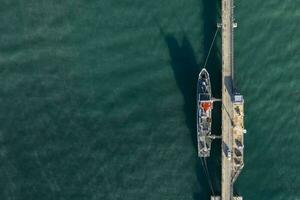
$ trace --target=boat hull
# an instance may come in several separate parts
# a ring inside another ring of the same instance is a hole
[[[211,87],[210,78],[208,73],[206,69],[202,69],[199,75],[197,86],[197,132],[198,152],[198,156],[201,157],[210,157],[211,141],[212,143],[211,134],[212,112],[213,104],[211,93]]]

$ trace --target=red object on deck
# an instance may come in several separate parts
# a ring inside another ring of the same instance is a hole
[[[201,102],[201,107],[204,109],[205,113],[206,111],[211,109],[212,105],[212,103],[210,102]]]

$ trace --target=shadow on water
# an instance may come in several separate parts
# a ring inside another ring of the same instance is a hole
[[[165,40],[169,49],[169,53],[171,58],[171,64],[177,84],[184,98],[184,104],[183,109],[185,114],[185,118],[186,124],[189,129],[191,137],[195,151],[195,155],[197,155],[197,143],[196,120],[196,86],[200,67],[197,63],[196,59],[195,54],[191,45],[186,36],[184,36],[181,42],[178,42],[176,38],[170,34],[165,35]],[[196,195],[198,199],[203,198],[208,199],[207,191],[209,191],[209,187],[203,170],[201,168],[201,162],[199,159],[197,162],[196,171],[198,180],[202,190],[197,191]]]
[[[197,149],[196,124],[196,85],[198,77],[199,69],[191,44],[185,36],[180,45],[178,42],[172,35],[168,35],[164,38],[168,46],[170,55],[172,60],[171,61],[171,65],[174,72],[175,77],[178,86],[183,95],[184,99],[184,112],[186,116],[186,123],[188,127],[191,132],[192,139],[195,149]]]
[[[196,120],[196,91],[198,75],[202,66],[198,64],[193,48],[186,35],[183,36],[182,40],[178,41],[173,34],[164,34],[165,41],[168,47],[171,60],[171,64],[177,84],[184,98],[184,104],[183,109],[185,114],[186,124],[189,129],[195,151],[195,155],[197,155],[197,143]],[[202,20],[204,21],[203,28],[204,32],[203,51],[206,54],[201,57],[205,59],[208,52],[215,33],[218,15],[219,1],[215,0],[201,0],[200,5],[203,10]],[[212,86],[212,93],[217,98],[221,98],[221,54],[216,44],[218,43],[219,37],[217,37],[207,64],[207,69],[210,74]],[[211,157],[207,160],[210,176],[215,194],[220,194],[220,184],[221,170],[220,166],[221,162],[221,147],[220,149],[221,142],[216,140],[212,145]],[[195,172],[197,175],[198,181],[201,187],[194,194],[194,200],[209,199],[209,186],[207,178],[202,167],[201,160],[198,158],[195,168]],[[221,103],[215,103],[213,113],[213,126],[212,128],[213,134],[220,135],[221,129]],[[199,62],[204,64],[204,59]]]

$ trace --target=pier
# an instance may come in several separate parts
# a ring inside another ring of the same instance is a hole
[[[222,145],[221,154],[222,158],[221,187],[221,196],[212,196],[210,200],[242,200],[242,197],[233,195],[233,185],[244,165],[243,158],[244,138],[243,140],[244,132],[244,103],[243,96],[237,93],[234,84],[234,42],[233,38],[234,30],[237,26],[234,20],[234,9],[233,0],[222,0],[222,19],[221,24],[217,25],[222,29],[222,103]]]

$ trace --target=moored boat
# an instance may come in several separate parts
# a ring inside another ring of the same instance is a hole
[[[198,152],[198,156],[201,157],[208,157],[210,156],[211,144],[212,141],[211,132],[212,114],[213,104],[211,92],[211,86],[209,74],[205,68],[203,68],[199,74],[199,76],[197,86],[197,132]]]

